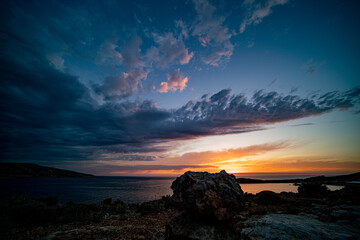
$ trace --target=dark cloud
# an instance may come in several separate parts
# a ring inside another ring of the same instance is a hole
[[[204,95],[199,101],[191,101],[175,111],[158,109],[153,101],[120,102],[110,101],[101,105],[92,99],[88,89],[75,77],[57,70],[44,58],[32,49],[20,44],[14,38],[1,38],[0,72],[3,83],[0,88],[1,130],[1,160],[36,161],[60,161],[97,159],[105,153],[135,155],[143,153],[167,150],[162,144],[175,139],[188,139],[204,136],[220,134],[247,132],[261,129],[268,124],[292,120],[317,115],[337,109],[348,109],[359,103],[360,89],[356,88],[343,93],[334,91],[309,99],[291,95],[283,96],[275,92],[258,91],[250,98],[240,95],[232,95],[230,89],[225,89],[211,96]],[[122,160],[137,159],[133,157],[118,158]]]
[[[107,159],[115,160],[114,156],[118,154],[118,160],[132,161],[139,160],[150,160],[152,153],[165,151],[169,147],[168,143],[174,140],[195,138],[203,136],[246,132],[264,129],[267,125],[321,114],[335,110],[342,110],[352,108],[360,101],[360,88],[355,88],[346,92],[332,92],[307,98],[291,95],[282,95],[276,92],[259,91],[249,98],[244,95],[232,95],[230,89],[225,89],[213,95],[204,95],[201,99],[190,101],[178,109],[168,110],[158,108],[153,101],[144,100],[128,101],[124,99],[140,89],[140,80],[146,77],[146,72],[142,69],[143,63],[142,56],[132,54],[139,51],[141,40],[135,36],[127,46],[104,45],[104,49],[114,54],[121,53],[121,59],[128,69],[117,76],[106,78],[103,84],[99,84],[94,89],[107,100],[103,102],[94,99],[94,92],[76,77],[65,71],[64,63],[59,59],[62,55],[49,55],[49,51],[59,53],[48,44],[36,39],[46,33],[38,33],[42,28],[31,25],[32,34],[26,27],[28,19],[16,8],[12,8],[16,12],[6,11],[2,7],[0,45],[0,75],[2,82],[0,89],[0,161],[50,161],[54,162]],[[70,30],[60,31],[64,44],[68,41],[75,41],[71,48],[75,51],[83,45],[70,36],[65,36],[71,29],[71,22],[64,21],[64,25],[69,26]],[[24,21],[23,32],[14,31],[13,20],[16,16]],[[59,24],[56,20],[49,20],[49,36],[58,28]],[[221,36],[210,36],[213,41],[223,44]],[[205,8],[201,19],[212,19]],[[200,33],[209,27],[205,26],[198,27]],[[80,39],[88,35],[79,30]],[[81,26],[82,20],[76,18],[77,26]],[[176,57],[181,62],[181,54]],[[40,16],[38,22],[45,20]],[[4,21],[8,16],[10,21]]]
[[[103,96],[105,100],[111,100],[124,99],[129,97],[140,91],[143,89],[142,84],[142,80],[147,78],[147,73],[142,70],[133,70],[129,72],[123,72],[114,77],[112,76],[105,78],[102,85],[94,85],[94,90],[99,94]]]
[[[79,166],[79,169],[86,172],[98,175],[119,174],[124,174],[128,175],[137,174],[141,174],[148,171],[157,171],[161,170],[172,171],[184,171],[188,169],[201,171],[203,169],[212,169],[218,172],[218,167],[210,165],[141,165],[123,166],[107,164],[95,164],[90,166]],[[73,170],[74,165],[70,166]]]
[[[110,154],[125,154],[125,157],[118,157],[118,160],[150,160],[148,153],[167,150],[165,143],[179,139],[190,139],[202,136],[246,132],[263,129],[265,125],[317,115],[337,109],[349,109],[359,103],[360,89],[356,88],[345,92],[330,92],[310,99],[292,95],[283,96],[276,92],[257,91],[250,99],[244,95],[232,95],[230,89],[225,89],[211,96],[204,95],[199,101],[191,101],[178,109],[172,110],[159,109],[153,101],[112,101],[110,97],[108,102],[100,104],[91,97],[90,90],[75,77],[58,70],[38,51],[8,36],[1,38],[0,70],[2,82],[0,89],[1,129],[0,133],[1,147],[1,161],[64,161],[95,160]],[[108,159],[116,160],[109,155]]]

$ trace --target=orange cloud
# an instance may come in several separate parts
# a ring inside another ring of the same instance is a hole
[[[243,166],[245,172],[268,173],[268,172],[285,173],[305,173],[312,174],[310,173],[330,174],[351,173],[360,171],[360,163],[358,157],[338,157],[336,158],[328,156],[317,157],[301,156],[303,157],[296,156],[298,157],[288,157],[275,159],[255,160],[250,160],[240,161],[236,163]]]
[[[350,173],[360,171],[360,164],[359,157],[355,156],[351,157],[341,156],[316,156],[312,155],[288,156],[282,156],[286,150],[295,146],[292,142],[286,141],[284,142],[270,143],[217,151],[191,152],[178,156],[159,156],[150,161],[142,161],[143,164],[130,165],[123,161],[119,161],[115,162],[111,165],[104,164],[104,162],[98,162],[97,164],[89,166],[88,173],[92,169],[96,169],[97,173],[92,172],[97,175],[102,175],[147,176],[177,176],[182,174],[187,171],[198,171],[217,172],[224,170],[238,176],[256,177],[256,174],[265,175],[269,174],[276,175],[308,174],[312,175],[327,174],[337,174]],[[273,154],[269,155],[270,151]]]
[[[167,82],[162,82],[159,87],[158,90],[159,92],[164,93],[169,92],[167,91],[172,91],[174,92],[178,90],[181,92],[182,91],[186,88],[188,80],[188,77],[185,77],[181,74],[179,69],[176,70],[168,74],[168,78]]]
[[[193,152],[189,152],[177,157],[167,158],[163,160],[164,163],[171,161],[172,163],[191,164],[212,164],[225,162],[234,159],[239,159],[244,157],[261,155],[267,152],[283,149],[287,148],[292,147],[290,142],[284,141],[285,142],[270,143],[250,146],[231,149],[227,149],[220,151],[215,151]]]

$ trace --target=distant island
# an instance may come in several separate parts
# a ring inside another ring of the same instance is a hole
[[[49,167],[46,167],[31,163],[0,163],[0,178],[45,178],[68,177],[74,177],[78,178],[89,177],[96,177],[90,174],[80,173],[73,171]]]
[[[327,177],[325,176],[320,176],[305,178],[290,179],[272,180],[250,179],[252,178],[237,178],[237,182],[240,183],[305,183],[303,182],[312,183],[317,183],[337,185],[345,185],[346,182],[351,181],[360,181],[360,172],[359,172],[351,174],[334,176]]]

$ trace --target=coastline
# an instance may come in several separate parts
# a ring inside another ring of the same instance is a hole
[[[160,199],[136,204],[125,204],[121,200],[105,199],[100,204],[81,204],[70,202],[60,205],[55,197],[36,199],[28,197],[17,197],[6,200],[2,199],[0,205],[2,210],[1,223],[1,229],[4,233],[0,239],[9,239],[10,235],[14,239],[71,239],[75,238],[84,239],[104,238],[109,239],[150,239],[157,240],[164,239],[166,220],[178,215],[184,210],[169,196],[165,196]],[[343,222],[352,221],[357,224],[360,222],[360,198],[357,190],[346,187],[344,189],[335,191],[315,191],[309,188],[296,193],[283,192],[278,194],[270,191],[263,191],[257,194],[245,194],[245,207],[232,221],[243,229],[257,229],[260,220],[265,217],[273,219],[298,218],[304,223],[315,220],[321,223],[337,225],[337,221]]]

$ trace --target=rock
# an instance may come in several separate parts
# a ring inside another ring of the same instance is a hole
[[[280,196],[280,195],[275,193],[271,191],[262,191],[258,193],[257,193],[254,199],[254,202],[261,205],[278,205],[285,204],[287,201]]]
[[[173,190],[173,200],[182,204],[185,210],[189,213],[194,214],[198,214],[218,220],[224,220],[229,219],[236,215],[244,206],[245,201],[243,191],[233,175],[227,174],[224,170],[219,173],[212,174],[205,172],[193,172],[189,171],[179,177],[173,182],[171,187]]]
[[[329,239],[333,240],[342,239],[358,239],[360,232],[358,223],[354,223],[353,225],[337,223],[325,223],[311,217],[306,216],[283,214],[269,214],[259,218],[253,217],[244,222],[244,227],[241,232],[242,238],[250,240],[271,239],[287,240],[296,239],[309,239],[313,240],[322,239]]]
[[[240,234],[237,234],[230,224],[226,222],[215,222],[207,221],[203,218],[198,218],[188,215],[187,213],[174,217],[168,220],[166,226],[166,234],[165,232],[166,239],[179,240],[235,240],[240,239]]]

